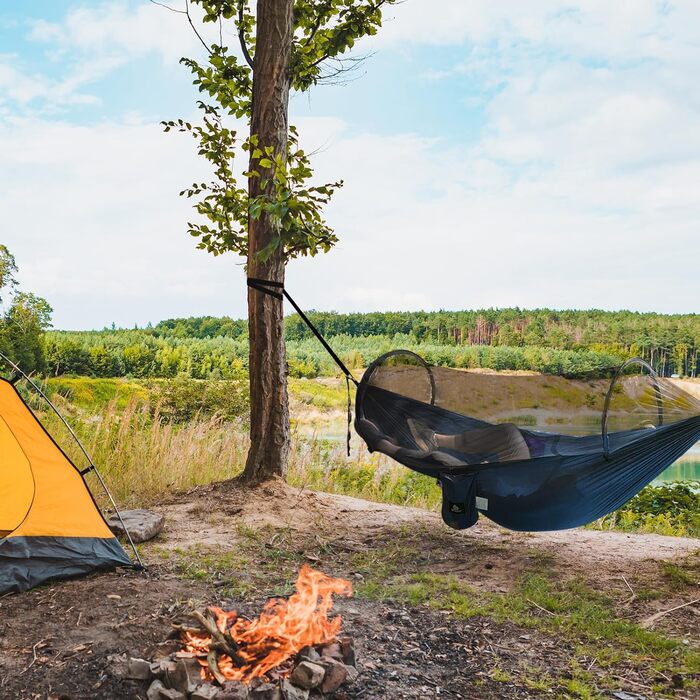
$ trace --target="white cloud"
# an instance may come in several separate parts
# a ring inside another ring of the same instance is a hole
[[[175,65],[183,55],[198,56],[204,50],[182,12],[174,12],[154,3],[144,2],[133,6],[125,2],[104,2],[95,6],[80,6],[70,9],[61,22],[34,21],[28,38],[51,47],[58,56],[80,54],[90,59],[96,56],[116,56],[132,60],[151,54],[157,55],[165,64]],[[197,5],[191,5],[190,12],[203,38],[208,42],[218,41],[218,26],[210,24],[204,25],[198,20],[202,13]],[[171,7],[182,10],[184,3],[179,0],[173,0]]]
[[[385,135],[352,132],[340,118],[297,119],[307,150],[319,149],[314,159],[319,179],[347,181],[327,213],[342,240],[329,256],[291,263],[288,278],[291,292],[303,306],[342,310],[494,306],[501,305],[622,308],[697,311],[700,202],[696,184],[700,178],[700,101],[695,88],[700,59],[700,4],[644,2],[589,2],[452,0],[411,0],[394,8],[377,46],[399,51],[420,44],[464,44],[464,59],[439,80],[463,76],[484,89],[485,128],[469,145],[423,137],[420,132]],[[240,260],[228,255],[217,259],[197,250],[184,231],[192,210],[176,193],[191,180],[207,176],[186,136],[166,135],[135,117],[81,128],[67,123],[13,118],[0,127],[0,206],[5,214],[3,239],[17,255],[23,282],[55,303],[57,325],[77,327],[140,323],[171,315],[244,313],[245,295]],[[118,4],[75,10],[63,24],[35,26],[34,37],[53,51],[90,54],[105,61],[132,60],[156,52],[167,64],[183,54],[182,40],[192,41],[179,16],[146,4],[131,8]],[[0,85],[46,92],[54,86],[38,78],[26,81],[1,68]],[[110,66],[106,64],[64,90],[67,99]],[[454,109],[461,109],[461,95],[454,94]]]
[[[147,2],[133,6],[125,2],[106,2],[93,6],[81,6],[70,8],[60,22],[50,22],[42,19],[28,20],[27,42],[43,55],[47,69],[43,73],[26,70],[21,55],[0,55],[0,116],[12,109],[28,115],[64,113],[68,106],[100,104],[100,97],[90,92],[100,81],[124,64],[155,56],[168,66],[175,66],[183,55],[198,57],[203,53],[203,48],[187,22],[184,15]],[[210,25],[203,26],[197,21],[205,41],[213,41],[217,30]],[[193,6],[191,12],[196,21],[199,13],[197,6]],[[57,71],[60,77],[52,78],[47,75]]]
[[[113,320],[126,324],[148,321],[180,307],[188,314],[201,313],[205,306],[223,314],[227,306],[226,298],[236,272],[233,260],[214,260],[194,247],[194,241],[185,234],[186,222],[191,216],[190,204],[176,195],[188,182],[208,176],[194,155],[193,143],[183,135],[163,134],[156,125],[115,123],[89,127],[28,119],[0,128],[0,157],[5,166],[0,173],[0,206],[4,213],[3,240],[21,261],[21,283],[50,300],[56,308],[56,323],[62,326],[100,326]]]
[[[82,92],[81,87],[115,67],[115,61],[100,60],[80,67],[59,80],[52,80],[43,75],[27,73],[16,66],[17,61],[15,56],[0,56],[0,106],[9,111],[11,105],[26,108],[39,101],[45,109],[53,110],[61,106],[94,104],[99,101],[95,96]]]

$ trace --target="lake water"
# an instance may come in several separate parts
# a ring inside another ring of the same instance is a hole
[[[672,481],[700,481],[700,443],[698,443],[690,450],[678,461],[672,465],[659,476],[655,482]]]

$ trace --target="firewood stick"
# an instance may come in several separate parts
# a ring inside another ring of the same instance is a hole
[[[218,659],[216,650],[212,649],[207,656],[208,667],[217,682],[221,685],[223,685],[226,679],[220,671],[218,665]]]
[[[222,633],[214,621],[204,615],[198,610],[191,611],[191,616],[195,618],[204,628],[209,633],[211,637],[222,645],[226,645],[226,641]]]
[[[196,610],[190,614],[199,621],[212,638],[213,642],[219,647],[221,651],[231,657],[235,664],[241,666],[246,662],[239,656],[237,646],[234,641],[229,635],[224,635],[213,620],[207,617],[200,612]],[[232,643],[227,640],[228,636]]]

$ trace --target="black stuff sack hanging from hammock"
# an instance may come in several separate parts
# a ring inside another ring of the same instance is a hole
[[[459,530],[475,524],[480,512],[507,529],[526,531],[559,530],[587,524],[619,508],[700,440],[700,401],[681,387],[681,382],[659,377],[643,359],[628,360],[611,379],[575,379],[551,375],[473,371],[430,366],[413,352],[400,350],[383,355],[366,370],[357,390],[355,429],[372,451],[382,452],[410,469],[437,478],[443,490],[442,516],[447,524]]]

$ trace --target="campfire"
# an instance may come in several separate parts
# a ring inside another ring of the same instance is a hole
[[[226,611],[214,606],[192,611],[186,623],[173,624],[182,647],[164,659],[151,663],[132,658],[129,664],[137,670],[140,662],[148,665],[142,667],[144,680],[154,679],[148,691],[148,700],[177,697],[195,700],[208,699],[270,698],[274,700],[295,700],[309,697],[309,691],[317,697],[334,693],[342,684],[356,678],[354,647],[351,637],[340,635],[342,621],[340,616],[329,617],[333,606],[333,595],[350,596],[353,590],[349,581],[332,577],[304,565],[299,571],[294,593],[287,598],[271,598],[257,618],[249,619],[235,610]]]
[[[295,586],[297,591],[288,598],[275,598],[268,601],[259,617],[251,620],[239,615],[235,610],[227,612],[215,607],[209,607],[207,616],[197,611],[192,615],[202,624],[203,630],[182,629],[182,634],[185,650],[180,656],[191,655],[200,661],[203,679],[214,679],[221,683],[227,680],[249,681],[281,666],[305,647],[327,644],[335,639],[341,627],[341,616],[329,619],[328,614],[333,607],[332,594],[350,596],[352,592],[350,581],[331,578],[304,565],[300,570]]]

